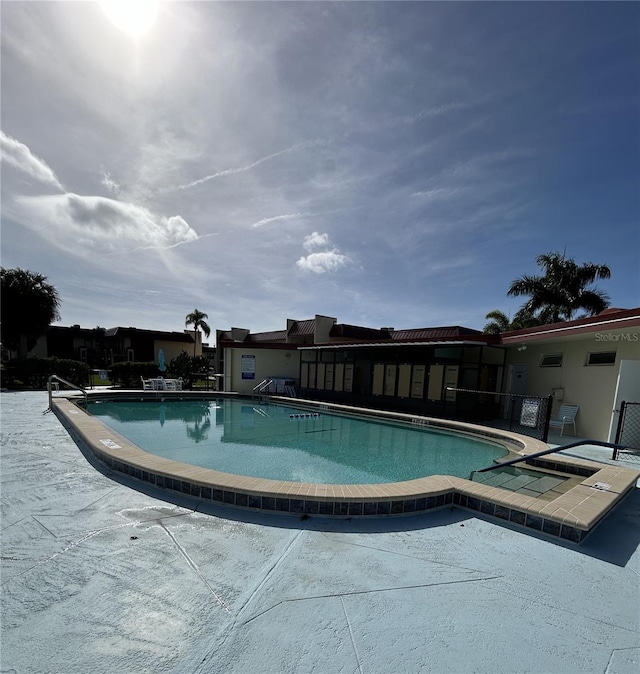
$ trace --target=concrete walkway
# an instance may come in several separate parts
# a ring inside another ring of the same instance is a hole
[[[53,414],[42,414],[48,403],[44,393],[1,393],[0,397],[2,429],[1,481],[2,629],[0,664],[1,672],[78,674],[117,673],[362,673],[567,673],[632,674],[640,670],[640,489],[636,489],[580,547],[562,545],[452,507],[429,515],[367,522],[268,517],[224,509],[196,513],[193,502],[166,503],[157,492],[140,493],[92,468]]]

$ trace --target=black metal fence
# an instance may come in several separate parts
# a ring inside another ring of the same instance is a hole
[[[481,391],[448,387],[447,392],[455,393],[457,405],[457,419],[475,422],[485,425],[526,435],[546,442],[548,437],[549,423],[553,400],[552,396],[545,397],[506,393],[489,393]]]
[[[624,445],[627,449],[618,451],[618,457],[621,458],[623,454],[627,458],[636,457],[640,456],[640,402],[631,402],[623,401],[621,404],[618,423],[615,440],[616,444]]]

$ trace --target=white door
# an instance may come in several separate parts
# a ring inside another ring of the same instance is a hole
[[[509,365],[507,387],[507,392],[509,393],[521,395],[526,395],[527,377],[527,366],[522,364]],[[511,419],[513,401],[510,397],[506,397],[503,412],[503,418],[507,419]]]
[[[608,442],[615,442],[615,437],[619,418],[620,406],[622,401],[635,402],[640,402],[640,361],[622,360],[620,363],[609,431]]]
[[[518,364],[518,365],[509,365],[509,372],[507,392],[515,394],[526,395],[527,365]]]

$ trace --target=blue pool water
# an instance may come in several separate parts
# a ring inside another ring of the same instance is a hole
[[[88,412],[146,451],[172,460],[234,474],[290,481],[335,484],[368,484],[403,481],[431,475],[450,475],[467,478],[472,470],[483,468],[508,452],[504,447],[454,434],[414,427],[392,422],[372,421],[322,412],[316,416],[306,410],[274,404],[257,404],[239,399],[220,398],[215,400],[135,401],[93,401],[88,404]]]

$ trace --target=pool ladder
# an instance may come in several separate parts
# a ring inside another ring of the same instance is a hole
[[[55,390],[59,391],[59,386],[58,382],[64,384],[69,387],[82,392],[84,396],[86,407],[87,401],[87,393],[85,389],[68,381],[57,375],[51,375],[48,379],[48,386],[47,384],[49,402],[49,406],[44,413],[51,411],[52,407],[52,391]]]
[[[261,400],[266,399],[269,387],[273,384],[273,379],[265,379],[252,388],[252,399],[255,399],[256,397]]]

